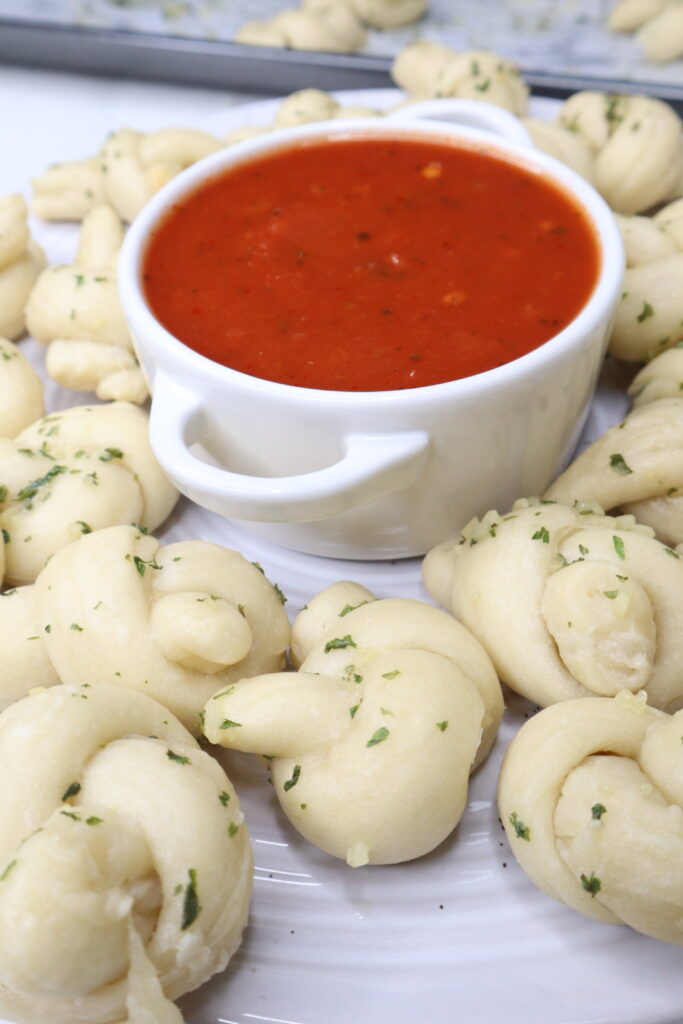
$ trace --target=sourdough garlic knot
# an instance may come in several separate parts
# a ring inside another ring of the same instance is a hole
[[[234,789],[218,763],[203,751],[168,711],[147,697],[104,685],[57,687],[26,698],[0,714],[0,751],[4,780],[0,805],[0,1014],[23,1024],[109,1024],[123,1020],[180,1024],[183,1018],[171,1002],[224,968],[241,941],[251,891],[252,861],[249,840]]]
[[[394,28],[414,21],[423,15],[427,7],[427,0],[301,0],[299,6],[284,9],[270,19],[252,20],[243,25],[236,34],[235,41],[241,44],[307,50],[319,50],[328,52],[351,53],[361,50],[366,40],[364,23],[376,29]]]
[[[442,44],[426,40],[417,40],[402,48],[393,62],[391,73],[396,84],[416,99],[454,97],[481,100],[504,108],[522,117],[527,111],[529,91],[521,76],[519,67],[513,62],[489,50],[475,50],[459,52]]]
[[[674,109],[664,102],[647,96],[614,94],[586,91],[576,93],[564,103],[558,117],[558,123],[578,136],[594,156],[593,183],[614,211],[623,214],[636,214],[683,195],[683,138],[680,119]]]
[[[618,32],[636,32],[636,38],[642,47],[645,57],[649,60],[660,62],[667,62],[683,56],[683,7],[678,0],[619,0],[608,18],[608,28]]]
[[[339,583],[322,592],[300,613],[293,627],[292,657],[298,672],[265,675],[240,682],[214,695],[205,708],[205,734],[211,742],[269,757],[275,793],[292,825],[314,845],[354,866],[402,862],[428,853],[452,832],[464,811],[470,771],[485,759],[494,740],[503,710],[500,686],[488,657],[467,630],[445,613],[429,605],[406,599],[379,599],[357,584]]]
[[[351,3],[346,0],[303,0],[299,6],[284,9],[270,19],[249,21],[239,29],[234,40],[241,44],[305,50],[320,50],[328,52],[350,53],[359,50],[365,44],[365,31]]]
[[[165,546],[131,526],[119,526],[89,534],[55,554],[33,585],[20,588],[0,599],[0,646],[3,651],[3,674],[0,680],[0,705],[24,695],[29,686],[102,681],[146,693],[170,709],[189,729],[198,730],[198,714],[215,689],[243,677],[282,668],[290,631],[279,594],[261,571],[236,552],[208,542],[188,541]]]
[[[13,340],[19,338],[25,331],[24,307],[36,279],[47,263],[41,248],[31,240],[27,220],[27,204],[19,193],[0,197],[0,336]]]
[[[0,526],[4,537],[5,581],[16,584],[33,581],[53,553],[83,534],[118,523],[134,522],[152,530],[165,520],[179,497],[154,457],[149,443],[147,416],[134,405],[118,402],[99,406],[78,406],[47,416],[28,427],[12,439],[0,438]]]
[[[637,362],[649,360],[678,343],[683,336],[683,199],[677,199],[658,210],[654,216],[616,216],[624,244],[627,264],[609,345],[609,352],[622,360]]]
[[[122,310],[118,292],[116,264],[124,235],[122,222],[111,206],[101,205],[88,212],[83,221],[75,264],[51,266],[40,274],[30,295],[26,308],[27,328],[36,340],[47,346],[46,367],[50,376],[64,387],[76,390],[93,390],[100,399],[143,403],[149,395],[145,378],[134,354],[132,340]]]
[[[498,800],[501,817],[513,851],[523,870],[542,891],[589,917],[606,923],[626,924],[647,935],[683,946],[683,711],[671,717],[648,708],[642,694],[621,693],[612,699],[576,700],[546,709],[524,724],[510,744],[501,768]]]
[[[629,386],[628,393],[633,397],[633,407],[642,406],[662,398],[683,398],[683,342],[679,342],[671,348],[661,353],[644,366],[636,375]]]
[[[423,578],[430,592],[473,632],[490,656],[501,679],[520,694],[543,706],[580,697],[617,695],[621,690],[646,690],[652,706],[669,711],[683,707],[683,559],[628,516],[612,518],[589,506],[519,501],[505,517],[493,512],[467,525],[459,541],[442,544],[426,555]]]
[[[0,337],[0,437],[13,437],[30,424],[44,414],[43,385],[35,370],[16,345],[4,338]]]
[[[110,134],[95,155],[82,160],[53,165],[32,181],[34,193],[32,209],[37,216],[49,220],[81,220],[90,210],[102,204],[109,204],[124,221],[130,222],[156,191],[191,164],[221,148],[220,140],[206,132],[189,128],[167,128],[148,133],[143,133],[124,127]]]
[[[625,513],[634,515],[638,521],[651,527],[663,542],[675,545],[683,542],[683,403],[679,398],[665,397],[643,404],[632,411],[621,424],[613,427],[589,446],[546,491],[545,498],[569,504],[575,501],[595,502],[608,511],[616,508]],[[647,369],[641,380],[646,383],[653,371]]]

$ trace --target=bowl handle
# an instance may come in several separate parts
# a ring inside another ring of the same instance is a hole
[[[351,433],[344,436],[345,455],[333,465],[308,473],[282,477],[261,477],[235,473],[204,461],[190,450],[190,446],[200,440],[204,418],[201,400],[161,373],[156,374],[150,421],[150,441],[156,456],[179,490],[201,506],[223,515],[258,522],[304,522],[327,518],[414,484],[421,476],[429,456],[429,434],[421,430],[378,433]]]
[[[452,98],[437,98],[407,104],[389,113],[387,117],[393,120],[410,120],[415,119],[444,121],[459,125],[481,129],[503,137],[510,141],[529,146],[534,146],[531,137],[519,118],[505,109],[483,101]]]

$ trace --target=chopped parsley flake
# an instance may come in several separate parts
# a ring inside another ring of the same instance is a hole
[[[614,453],[610,455],[610,467],[619,475],[628,475],[634,471],[629,467],[624,458],[620,453]]]
[[[230,794],[225,791],[221,791],[218,796],[219,801],[223,806],[227,806],[230,800]]]
[[[364,600],[355,605],[346,604],[339,613],[338,612],[339,617],[343,617],[360,607],[368,603],[368,600]]]
[[[277,583],[273,583],[272,585],[275,592],[279,600],[282,605],[286,604],[288,599],[287,598]]]
[[[604,596],[613,601],[618,595],[618,590],[611,590],[609,591],[603,591]]]
[[[530,830],[518,816],[516,812],[513,812],[509,818],[509,823],[513,826],[516,836],[527,841],[530,841]]]
[[[283,788],[285,792],[287,792],[296,785],[299,780],[301,772],[301,766],[297,764],[294,767],[293,772],[291,778],[285,781]]]
[[[117,459],[122,459],[124,455],[123,451],[117,448],[111,447],[104,448],[105,454],[99,456],[99,461],[108,462]]]
[[[606,813],[606,809],[604,805],[600,803],[597,803],[592,806],[591,812],[593,820],[600,820],[603,814]]]
[[[225,718],[219,727],[220,730],[229,730],[227,729],[242,727],[241,723]]]
[[[185,887],[182,913],[181,930],[185,930],[193,924],[202,909],[199,902],[197,887],[197,870],[191,867],[188,871],[188,882]]]
[[[132,560],[138,573],[141,577],[144,577],[147,567],[152,569],[161,570],[162,566],[158,564],[154,558],[147,560],[142,559],[140,556],[135,555]]]
[[[55,465],[43,476],[32,481],[21,489],[16,496],[18,500],[24,502],[30,502],[33,497],[38,493],[39,489],[47,484],[58,475],[67,472],[67,467],[63,465]]]
[[[183,765],[186,765],[191,763],[190,759],[187,757],[176,753],[170,749],[167,749],[166,754],[169,759]]]
[[[90,815],[85,821],[85,824],[89,826],[95,826],[102,823],[103,819],[94,815]]]
[[[589,878],[585,874],[581,874],[580,878],[583,889],[593,897],[601,890],[601,882],[592,871]]]
[[[388,728],[383,726],[379,728],[367,742],[365,746],[372,747],[386,740],[390,733]]]
[[[621,560],[625,560],[625,547],[623,539],[616,535],[613,535],[612,539],[613,541],[614,548],[619,559]]]
[[[349,708],[350,717],[353,719],[358,710],[361,704],[357,704]]]
[[[401,671],[396,669],[389,672],[382,674],[382,678],[388,679],[392,679],[396,677]]]
[[[532,536],[531,540],[541,540],[543,543],[548,544],[550,540],[550,536],[549,531],[544,527],[540,527]]]
[[[84,627],[75,622],[70,624],[70,629],[77,632],[82,632],[84,628]]]
[[[234,690],[234,685],[224,690],[219,692],[212,697],[213,700],[216,700],[224,696],[231,694]]]
[[[355,647],[357,646],[351,636],[348,634],[341,638],[337,637],[327,642],[324,647],[324,653],[329,653],[331,650],[342,649],[349,647]]]
[[[445,732],[448,726],[448,720],[447,720],[440,722],[436,723],[437,727],[440,731]]]
[[[82,534],[86,535],[92,532],[92,527],[88,523],[79,520],[75,522],[81,529]]]
[[[669,556],[674,558],[679,559],[679,554],[673,549],[667,546],[664,546],[664,550]]]
[[[234,822],[230,822],[228,825],[228,834],[231,838],[235,836],[239,829],[239,825]]]
[[[584,546],[585,545],[579,544],[579,549],[580,553],[584,556],[589,554],[589,549]]]
[[[643,308],[640,314],[636,318],[639,323],[643,322],[654,315],[654,309],[647,301],[643,301]]]
[[[77,781],[70,784],[65,791],[61,798],[62,803],[63,802],[78,794],[81,789],[81,784]]]

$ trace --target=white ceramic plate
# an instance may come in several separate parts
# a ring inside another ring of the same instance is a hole
[[[658,1024],[681,1021],[683,993],[682,951],[625,929],[591,922],[540,893],[517,867],[497,817],[495,794],[498,768],[505,746],[530,710],[524,702],[512,696],[494,753],[472,780],[468,808],[456,832],[437,851],[419,861],[394,867],[351,869],[312,848],[288,827],[255,759],[234,755],[225,759],[240,794],[254,846],[256,869],[251,921],[242,947],[226,972],[180,1002],[191,1024],[413,1024],[425,1020],[439,1024],[605,1024]],[[255,540],[240,526],[183,501],[161,536],[170,540],[200,537],[236,548],[261,564],[287,595],[292,616],[316,592],[340,578],[356,579],[380,595],[428,598],[421,586],[419,559],[389,564],[336,562],[288,552]],[[594,437],[619,418],[625,407],[623,373],[608,364],[583,440]],[[267,101],[195,118],[197,126],[223,132],[239,124],[270,122],[278,102]],[[75,227],[35,224],[36,233],[53,261],[70,261],[75,247]],[[382,107],[399,98],[394,91],[345,94],[342,99]],[[47,401],[50,410],[84,402],[87,397],[63,391],[50,382]],[[44,153],[33,139],[25,179],[60,154]],[[90,106],[81,154],[87,153],[97,114]],[[128,118],[119,109],[100,125],[102,135]],[[159,112],[158,127],[177,120],[170,102]],[[549,117],[555,108],[554,100],[533,103],[534,113]],[[39,347],[29,339],[23,345],[38,366],[43,364]],[[15,187],[0,167],[0,194]],[[145,128],[155,123],[148,110]],[[22,164],[15,150],[13,169]]]

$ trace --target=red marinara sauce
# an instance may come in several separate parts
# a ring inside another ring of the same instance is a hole
[[[317,140],[284,148],[223,172],[177,202],[152,234],[143,263],[144,290],[153,313],[178,340],[212,360],[256,377],[308,388],[348,391],[377,391],[412,388],[462,378],[505,364],[543,344],[571,321],[587,301],[599,274],[599,252],[593,228],[571,197],[537,173],[499,157],[439,141],[370,137]]]

